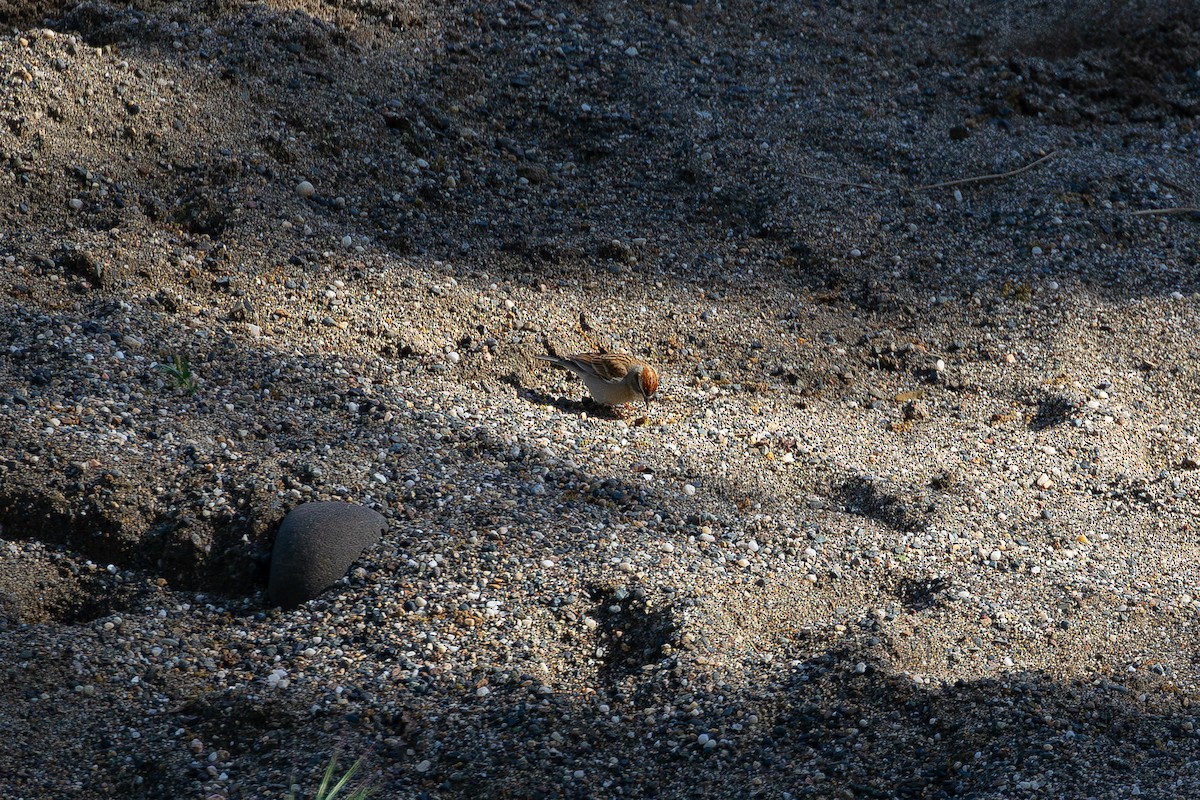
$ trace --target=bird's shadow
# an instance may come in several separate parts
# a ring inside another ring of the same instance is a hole
[[[617,407],[611,407],[598,404],[586,396],[581,400],[574,400],[560,396],[553,396],[538,389],[523,386],[517,375],[509,374],[500,379],[514,388],[518,395],[532,402],[552,406],[563,412],[578,415],[585,413],[592,417],[615,420],[626,419],[626,415],[622,414]]]

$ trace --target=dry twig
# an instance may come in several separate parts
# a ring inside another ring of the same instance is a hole
[[[1005,172],[964,178],[913,187],[908,191],[919,191],[942,188],[975,182],[1004,179],[1014,176],[1037,166],[1056,155],[1057,151],[1052,151],[1044,156],[1019,168]]]
[[[1006,172],[963,178],[931,184],[902,188],[900,190],[912,192],[943,188],[975,182],[1004,179],[1014,176],[1037,166],[1056,155],[1057,151],[1052,151],[1037,160],[1016,169]],[[825,184],[839,185],[875,191],[887,191],[889,187],[859,183],[835,178],[827,178],[805,173],[800,173],[796,177]]]
[[[1200,207],[1177,207],[1175,208],[1151,209],[1140,210],[1129,212],[1131,216],[1166,215],[1177,214],[1200,213]]]
[[[827,178],[805,173],[800,173],[797,177],[821,183],[846,186],[851,187],[879,191],[885,191],[886,187],[874,185],[862,184],[835,178]]]

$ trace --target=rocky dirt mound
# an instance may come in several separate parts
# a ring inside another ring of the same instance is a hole
[[[1,4],[0,215],[0,729],[0,784],[14,797],[286,797],[292,774],[308,790],[333,754],[367,758],[363,777],[389,797],[1186,796],[1200,788],[1191,756],[1199,685],[1192,657],[1200,577],[1194,558],[1200,454],[1195,423],[1200,33],[1196,3],[1073,4],[675,3],[85,1]],[[295,610],[271,609],[263,593],[276,524],[291,507],[314,499],[357,502],[383,513],[391,528],[331,591]],[[663,395],[647,418],[585,404],[579,381],[536,360],[545,351],[631,351],[661,368]]]

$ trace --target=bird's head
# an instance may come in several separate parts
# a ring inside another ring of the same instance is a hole
[[[650,404],[656,397],[659,386],[659,377],[657,371],[649,365],[641,365],[637,385],[648,409]]]

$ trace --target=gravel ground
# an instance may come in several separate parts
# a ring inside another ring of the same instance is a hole
[[[0,783],[7,798],[284,798],[293,777],[308,798],[331,756],[366,759],[362,776],[385,797],[1174,798],[1198,795],[1198,435],[1200,9],[1195,2],[1028,4],[421,2],[291,0],[45,3],[0,3],[0,198]],[[335,588],[292,612],[269,608],[263,593],[274,527],[292,506],[329,498],[377,508],[392,527]],[[631,351],[660,367],[664,388],[654,408],[607,411],[582,402],[580,381],[535,359],[541,352],[592,349]]]

